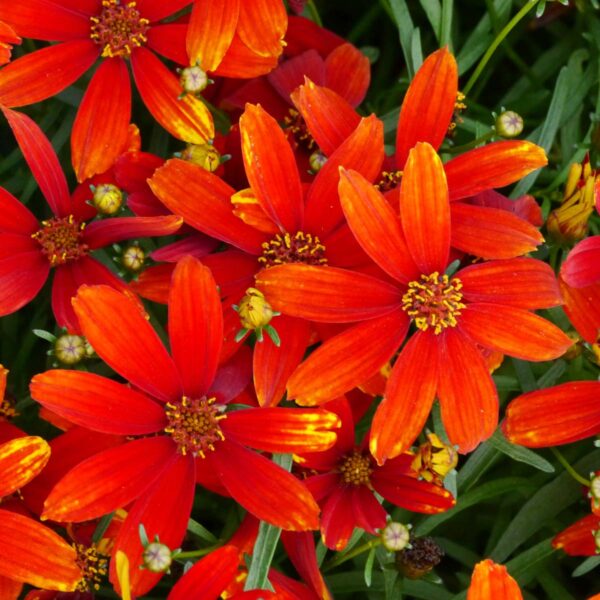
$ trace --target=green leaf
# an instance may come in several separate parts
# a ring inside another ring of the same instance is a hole
[[[555,472],[554,466],[548,461],[529,449],[519,445],[513,444],[506,439],[498,429],[488,441],[491,446],[516,461],[525,463],[537,469],[547,473]]]
[[[420,3],[431,25],[437,40],[441,45],[440,37],[442,21],[442,8],[439,0],[420,0]]]
[[[216,544],[219,542],[218,538],[214,535],[207,529],[195,520],[190,518],[188,522],[187,530],[191,533],[199,537],[204,540],[210,544]]]
[[[591,556],[586,559],[573,571],[572,576],[575,577],[579,577],[586,574],[595,568],[600,564],[600,556]]]
[[[413,78],[416,71],[416,68],[413,62],[413,36],[415,28],[405,0],[389,0],[389,2],[396,25],[399,31],[400,42],[409,76],[409,80]]]
[[[448,46],[451,51],[452,49],[452,42],[451,38],[452,22],[454,11],[454,0],[442,0],[442,10],[439,39],[439,43],[441,47]]]
[[[472,488],[475,484],[483,475],[501,456],[499,452],[486,442],[480,445],[469,457],[464,465],[460,468],[457,478],[458,492],[463,493]]]
[[[374,561],[376,554],[376,549],[374,546],[369,552],[365,565],[364,572],[364,578],[366,586],[370,588],[372,581],[372,577],[373,571]]]
[[[38,329],[33,329],[33,334],[38,337],[47,341],[53,345],[56,341],[57,337],[49,332],[44,330]]]

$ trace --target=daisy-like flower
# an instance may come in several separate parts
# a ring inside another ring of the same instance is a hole
[[[467,594],[467,600],[522,600],[523,596],[517,583],[514,579],[508,572],[505,566],[494,563],[491,559],[487,559],[478,563],[474,568],[470,585]]]
[[[269,452],[292,452],[325,449],[334,444],[338,417],[330,412],[273,408],[228,411],[231,371],[217,368],[223,335],[221,303],[210,271],[190,256],[179,263],[174,273],[169,305],[169,330],[171,357],[133,299],[106,286],[81,287],[74,304],[84,334],[100,357],[136,389],[90,373],[54,370],[35,376],[31,384],[32,397],[60,416],[91,430],[136,438],[95,455],[74,467],[58,482],[46,500],[43,518],[77,522],[95,518],[134,502],[115,542],[115,551],[122,550],[132,562],[132,588],[137,596],[147,592],[162,575],[139,569],[143,551],[137,531],[142,522],[150,539],[157,535],[169,548],[176,548],[183,538],[194,498],[196,462],[215,475],[228,493],[254,516],[288,530],[318,529],[318,507],[304,484],[263,456],[247,449],[246,445]],[[111,562],[110,581],[116,582],[115,564]]]
[[[40,222],[22,202],[0,187],[0,315],[11,314],[32,300],[38,294],[53,269],[52,308],[58,324],[72,332],[79,332],[79,325],[70,302],[81,284],[105,284],[121,290],[128,289],[125,283],[102,264],[90,256],[90,252],[123,240],[146,236],[171,234],[178,230],[183,221],[176,216],[110,218],[87,223],[96,213],[95,209],[69,195],[66,178],[51,144],[36,124],[27,116],[5,108],[5,114],[36,180],[52,212],[52,216]]]
[[[16,4],[8,0],[0,0],[0,15],[21,37],[60,42],[28,54],[12,62],[0,71],[0,105],[11,108],[29,105],[57,94],[82,76],[101,57],[102,62],[92,77],[75,119],[71,138],[73,167],[79,181],[106,170],[114,163],[126,141],[131,109],[131,90],[127,65],[130,60],[135,81],[143,101],[156,120],[171,134],[184,141],[201,144],[214,137],[213,121],[208,108],[191,94],[182,95],[181,83],[158,58],[156,52],[181,64],[187,63],[184,41],[187,28],[185,24],[160,22],[190,4],[191,0],[139,0],[135,1],[107,0],[88,0],[76,3],[66,0],[48,2],[41,0],[24,0]],[[209,29],[210,41],[217,42],[219,30]]]
[[[479,346],[527,360],[541,361],[559,357],[572,343],[561,330],[531,311],[557,305],[562,302],[552,269],[540,261],[524,258],[493,261],[470,266],[447,275],[451,234],[448,189],[442,163],[431,146],[421,142],[412,150],[405,167],[400,195],[400,218],[385,199],[363,176],[353,172],[341,172],[340,199],[350,228],[367,254],[393,279],[394,283],[359,273],[328,267],[288,265],[265,270],[257,278],[257,284],[273,308],[283,313],[317,321],[359,323],[325,342],[297,369],[288,382],[288,396],[307,406],[332,399],[362,383],[388,361],[401,345],[412,322],[416,330],[398,356],[386,385],[384,398],[374,417],[369,448],[380,464],[408,449],[424,426],[435,397],[440,399],[443,419],[450,441],[466,453],[493,434],[498,418],[497,393]]]

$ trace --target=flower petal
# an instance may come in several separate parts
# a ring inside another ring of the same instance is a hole
[[[267,74],[277,66],[278,56],[262,56],[256,53],[243,42],[236,32],[231,44],[218,68],[214,72],[214,74],[221,77],[236,78],[252,78]]]
[[[364,383],[387,363],[402,343],[408,329],[409,322],[404,312],[399,309],[388,314],[356,325],[331,338],[313,352],[296,370],[288,382],[288,398],[295,399],[297,403],[304,406],[319,405],[335,398]]]
[[[313,266],[298,264],[290,264],[265,269],[257,275],[256,282],[264,292],[268,301],[274,309],[289,315],[322,322],[342,323],[359,321],[384,315],[394,310],[400,303],[401,295],[398,289],[386,282],[361,273],[330,267]]]
[[[329,548],[337,551],[342,550],[346,547],[354,529],[357,525],[354,513],[351,495],[346,487],[339,485],[335,489],[327,498],[323,504],[322,508],[321,523],[321,532],[323,543]]]
[[[164,57],[180,65],[188,65],[188,57],[185,40],[188,27],[185,23],[176,22],[171,23],[155,25],[150,28],[147,33],[148,40],[147,45],[150,49]]]
[[[189,256],[178,262],[173,274],[169,298],[169,336],[173,358],[180,374],[184,394],[191,397],[200,398],[206,394],[215,377],[223,338],[223,314],[217,286],[210,270],[196,259]]]
[[[495,600],[522,600],[523,597],[517,583],[509,574],[505,566],[494,563],[491,559],[487,559],[478,563],[474,568],[470,585],[467,594],[467,600],[487,600],[492,598]]]
[[[577,331],[588,343],[593,344],[597,342],[599,336],[600,326],[600,285],[596,284],[580,288],[575,288],[568,286],[559,276],[559,285],[565,302],[564,309],[567,316]]]
[[[25,485],[43,469],[50,457],[50,448],[46,441],[36,436],[27,436],[14,439],[0,445],[0,498],[11,494]]]
[[[167,425],[163,408],[144,395],[125,385],[92,373],[64,370],[52,370],[34,376],[30,385],[31,397],[46,407],[75,424],[100,432],[121,435],[140,435],[153,433],[162,429]]]
[[[191,4],[192,0],[170,0],[167,3],[163,0],[137,0],[137,6],[142,16],[153,22],[159,21],[174,14]]]
[[[181,398],[181,384],[174,364],[156,333],[143,314],[138,303],[129,296],[106,286],[82,286],[73,302],[74,308],[85,336],[101,358],[117,372],[142,390],[157,398],[166,401]]]
[[[450,245],[450,209],[448,199],[448,189],[444,172],[444,167],[434,149],[428,143],[418,143],[410,152],[405,168],[400,189],[400,212],[402,225],[409,251],[415,262],[425,275],[435,272],[444,273],[447,264]]]
[[[0,232],[5,233],[19,234],[30,238],[32,234],[39,230],[40,226],[37,219],[27,207],[5,189],[0,186]]]
[[[370,63],[368,57],[351,44],[347,43],[339,46],[332,51],[325,60],[326,78],[326,87],[334,91],[355,107],[362,102],[367,92],[370,82]]]
[[[9,600],[18,600],[21,595],[21,592],[23,587],[23,583],[7,577],[0,575],[0,597]]]
[[[419,142],[427,142],[437,151],[447,133],[455,107],[458,88],[458,74],[456,60],[446,46],[428,56],[416,74],[406,93],[398,121],[396,145],[396,161],[399,169],[403,168],[408,158],[410,150]]]
[[[535,361],[551,360],[559,357],[572,345],[573,341],[557,327],[548,321],[539,316],[519,308],[493,303],[477,303],[467,305],[459,319],[459,327],[476,342],[481,345],[524,360]]]
[[[384,398],[378,407],[373,418],[370,437],[370,451],[380,465],[408,449],[413,443],[421,431],[427,419],[437,390],[439,375],[441,369],[437,336],[430,332],[418,331],[406,344],[395,363],[387,383]]]
[[[131,111],[131,88],[127,66],[124,60],[119,57],[103,60],[93,75],[77,112],[71,135],[71,149],[73,167],[79,183],[98,173],[103,173],[109,169],[126,147]]]
[[[573,287],[579,288],[592,285],[596,283],[600,282],[600,236],[593,236],[579,242],[572,250],[563,264],[560,271],[562,279],[569,285]]]
[[[242,1],[240,5],[239,19],[237,32],[242,42],[255,53],[260,56],[271,57],[279,57],[283,49],[283,38],[286,32],[288,23],[287,14],[284,4],[279,0],[253,0],[252,2]]]
[[[290,96],[294,90],[304,83],[304,78],[307,77],[318,85],[324,85],[325,69],[324,61],[314,49],[310,49],[286,60],[280,63],[277,68],[267,75],[267,80],[275,89],[288,105],[290,101]]]
[[[597,531],[600,527],[600,517],[594,514],[590,514],[579,520],[556,536],[552,542],[553,547],[559,549],[572,556],[593,556],[597,554],[597,547],[593,532]]]

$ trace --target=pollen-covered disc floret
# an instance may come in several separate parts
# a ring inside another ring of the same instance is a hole
[[[374,187],[382,193],[384,193],[396,188],[400,183],[402,178],[403,172],[399,170],[394,171],[382,171],[380,180],[376,183]]]
[[[182,455],[190,454],[204,458],[207,451],[214,451],[214,444],[225,439],[218,422],[226,418],[224,405],[216,404],[216,398],[191,398],[184,396],[181,400],[167,403],[165,409],[168,422],[165,432],[170,434]]]
[[[310,133],[306,124],[301,114],[297,110],[290,108],[287,116],[284,117],[285,128],[291,133],[296,143],[307,150],[312,151],[316,149],[317,145],[314,139]]]
[[[366,455],[355,451],[344,459],[339,469],[343,483],[350,485],[370,485],[370,476],[373,471],[371,459]]]
[[[81,544],[75,544],[74,547],[77,553],[76,562],[82,574],[82,578],[79,582],[76,589],[81,592],[88,592],[94,590],[99,590],[102,580],[107,574],[108,559],[98,551],[95,546],[88,546]]]
[[[457,318],[466,305],[462,303],[463,294],[461,293],[462,283],[458,278],[452,278],[435,272],[430,275],[421,275],[420,281],[413,281],[408,284],[408,290],[402,298],[402,307],[413,321],[418,329],[425,331],[431,327],[436,335],[441,333],[446,327],[455,327],[457,323]]]
[[[80,258],[87,254],[88,246],[82,242],[82,235],[85,224],[81,224],[71,215],[63,218],[56,217],[42,222],[42,228],[31,236],[42,246],[42,251],[47,257],[52,266],[60,265]]]
[[[93,41],[102,47],[102,57],[129,56],[133,50],[147,42],[146,34],[149,28],[149,20],[141,17],[135,1],[121,3],[120,0],[103,0],[100,15],[89,18],[92,22],[90,36]]]
[[[257,259],[261,264],[267,267],[284,264],[295,263],[301,263],[311,265],[322,265],[327,263],[325,256],[325,247],[318,237],[300,231],[292,235],[288,233],[282,235],[278,234],[268,242],[262,244],[263,251],[262,256]]]

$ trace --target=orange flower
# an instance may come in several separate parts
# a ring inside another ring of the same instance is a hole
[[[375,415],[371,435],[371,451],[380,464],[408,449],[423,427],[435,397],[440,399],[445,427],[451,442],[467,453],[492,434],[498,421],[497,393],[478,345],[527,360],[549,360],[561,355],[572,343],[557,327],[531,312],[536,309],[558,305],[562,302],[552,269],[540,261],[524,258],[493,261],[469,266],[451,275],[444,275],[448,265],[451,232],[448,190],[442,164],[432,147],[423,142],[412,150],[406,165],[400,195],[401,220],[377,190],[359,173],[343,171],[339,187],[342,206],[349,225],[364,250],[395,282],[331,267],[287,265],[265,270],[257,278],[257,284],[275,311],[323,322],[360,323],[323,343],[295,372],[288,383],[288,396],[303,404],[320,404],[356,386],[393,356],[405,337],[411,321],[418,329],[401,351],[388,380],[384,398]]]
[[[494,563],[491,559],[486,559],[475,566],[472,576],[471,582],[467,594],[467,600],[522,600],[523,597],[517,583],[509,574],[505,566]]]

